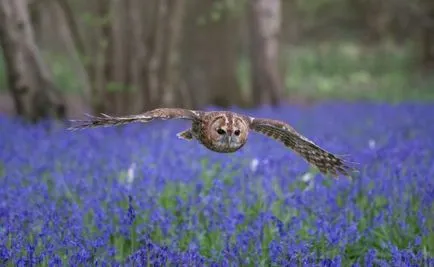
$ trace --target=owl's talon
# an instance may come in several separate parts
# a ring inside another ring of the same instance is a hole
[[[189,141],[193,139],[193,135],[191,131],[191,129],[187,129],[189,130],[186,130],[177,134],[177,137],[184,140],[188,140]]]

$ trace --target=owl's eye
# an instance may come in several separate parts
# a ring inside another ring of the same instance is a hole
[[[225,131],[222,129],[220,127],[217,131],[218,134],[221,135],[225,134]]]
[[[234,133],[237,137],[238,136],[240,135],[240,130],[235,130]]]

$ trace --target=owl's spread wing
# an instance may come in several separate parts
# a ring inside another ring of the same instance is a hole
[[[199,112],[191,110],[178,108],[159,108],[157,109],[151,110],[141,114],[124,116],[118,117],[105,114],[101,114],[100,116],[95,116],[87,115],[88,120],[72,120],[72,122],[77,123],[68,129],[73,130],[88,128],[93,127],[101,127],[114,126],[136,122],[146,123],[151,121],[155,119],[167,120],[168,119],[181,119],[194,120],[199,118]]]
[[[280,121],[268,119],[251,118],[250,128],[255,131],[263,134],[276,140],[281,142],[286,146],[290,148],[300,155],[309,163],[315,166],[324,174],[330,174],[336,177],[339,173],[350,177],[350,171],[355,170],[348,165],[345,161],[333,154],[321,148],[305,137],[297,132],[289,125]]]

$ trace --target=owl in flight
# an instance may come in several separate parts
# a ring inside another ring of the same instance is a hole
[[[156,119],[166,120],[169,119],[179,119],[190,120],[192,124],[190,128],[177,134],[178,137],[185,140],[191,140],[196,139],[207,148],[213,151],[221,153],[230,153],[235,152],[246,144],[250,130],[263,134],[280,142],[294,151],[301,156],[309,163],[315,166],[324,174],[329,174],[335,177],[341,174],[348,176],[352,168],[348,166],[344,160],[333,154],[321,148],[305,137],[293,129],[290,125],[280,121],[262,118],[256,118],[228,111],[199,111],[177,108],[158,108],[141,114],[116,117],[103,114],[100,116],[93,116],[87,115],[90,120],[73,120],[73,122],[79,123],[69,128],[71,130],[103,126],[113,126],[136,122],[146,123]]]

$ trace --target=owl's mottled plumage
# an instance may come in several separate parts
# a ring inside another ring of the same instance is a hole
[[[180,139],[191,140],[196,139],[207,148],[213,151],[221,153],[231,153],[236,151],[243,147],[247,141],[250,130],[263,134],[276,140],[293,150],[301,156],[309,163],[315,166],[324,174],[329,174],[337,177],[340,173],[349,177],[351,169],[344,160],[329,152],[321,148],[305,137],[293,129],[290,125],[280,121],[270,119],[258,118],[254,118],[233,112],[225,111],[211,111],[209,112],[175,108],[159,108],[141,114],[119,117],[110,116],[102,113],[101,116],[88,116],[90,120],[78,121],[77,125],[71,127],[72,130],[92,127],[120,125],[135,122],[147,122],[157,119],[183,119],[190,120],[192,124],[191,128],[177,134]]]

